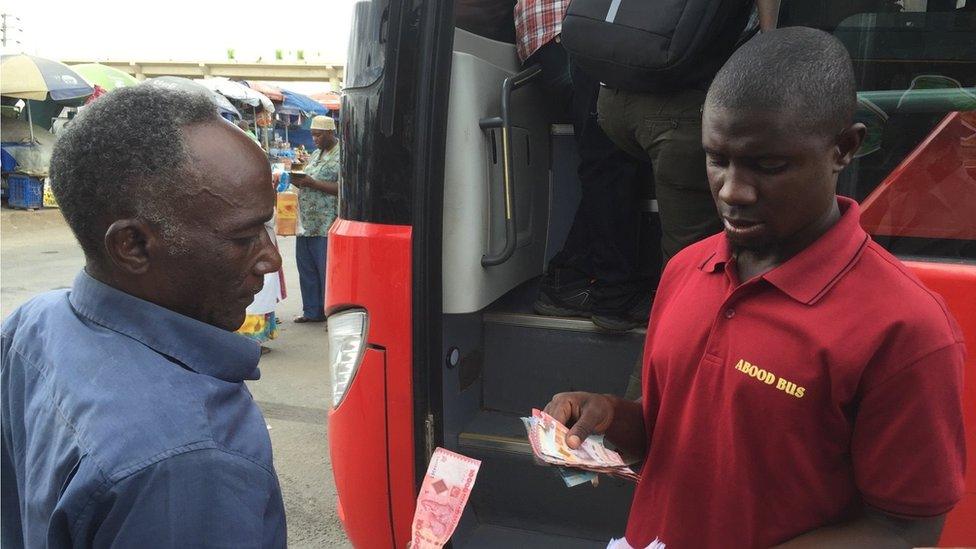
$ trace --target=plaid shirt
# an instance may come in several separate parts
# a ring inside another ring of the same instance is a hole
[[[560,34],[562,21],[565,15],[570,0],[519,0],[514,9],[514,16],[517,41],[517,50],[519,58],[523,62],[544,45]]]

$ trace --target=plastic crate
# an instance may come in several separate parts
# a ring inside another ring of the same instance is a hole
[[[42,207],[43,203],[43,192],[44,184],[41,180],[24,175],[12,174],[8,178],[8,203],[10,207],[22,209],[38,209]]]
[[[44,180],[43,200],[42,200],[44,208],[59,208],[56,198],[53,193],[51,186],[48,181],[48,179]]]

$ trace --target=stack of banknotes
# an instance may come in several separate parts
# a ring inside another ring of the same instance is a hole
[[[521,418],[526,427],[529,441],[536,457],[546,463],[559,466],[561,475],[568,486],[573,486],[587,482],[595,482],[600,473],[636,482],[640,477],[618,453],[606,447],[601,436],[591,436],[586,438],[578,449],[570,449],[566,441],[569,429],[544,412],[533,408],[533,416]]]

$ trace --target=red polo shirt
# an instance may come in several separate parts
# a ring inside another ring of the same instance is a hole
[[[861,230],[857,203],[840,197],[841,220],[812,245],[777,268],[740,284],[724,233],[688,247],[669,262],[656,296],[646,340],[643,385],[644,418],[650,450],[633,500],[626,536],[631,546],[642,548],[657,537],[670,549],[720,547],[768,547],[817,528],[850,519],[863,502],[897,516],[924,517],[947,513],[962,496],[965,456],[961,401],[964,350],[961,332],[941,298],[924,287],[911,272]]]

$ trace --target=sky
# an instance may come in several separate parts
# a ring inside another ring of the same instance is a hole
[[[7,20],[8,27],[13,27],[8,36],[20,41],[21,52],[59,60],[122,60],[226,61],[228,49],[233,49],[236,59],[243,62],[274,59],[276,50],[281,50],[284,59],[295,61],[300,49],[307,61],[344,64],[355,0],[330,0],[287,2],[271,2],[211,0],[166,0],[160,1],[122,0],[46,0],[20,1],[0,0],[0,12],[18,16],[20,21]],[[14,53],[10,42],[3,53]]]

